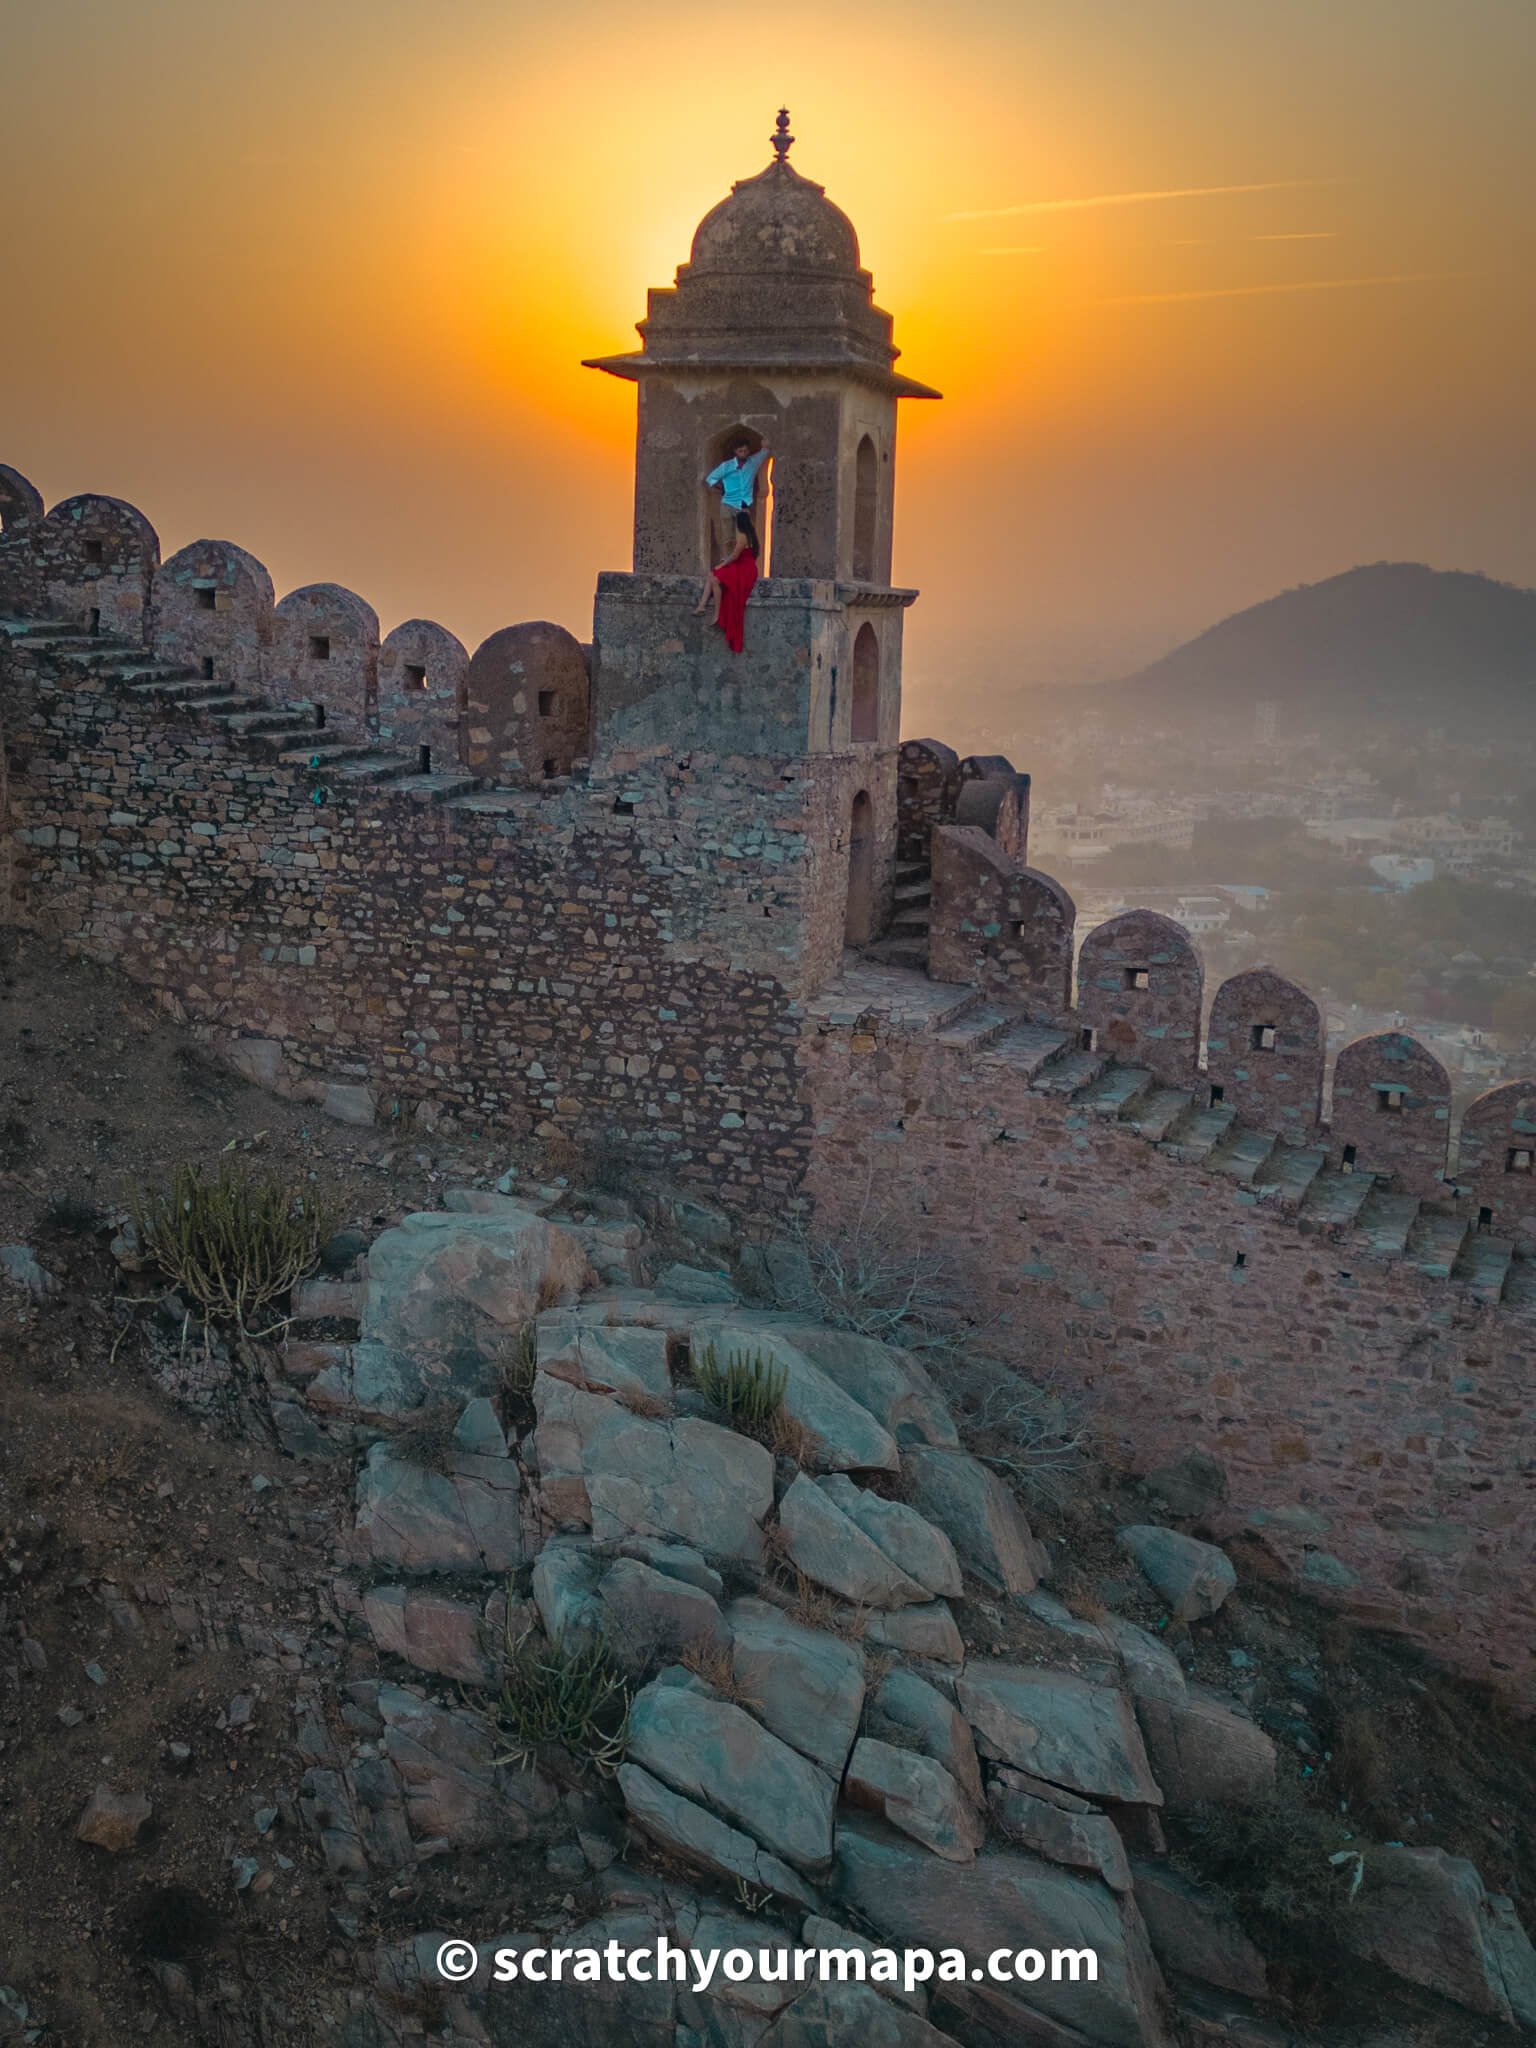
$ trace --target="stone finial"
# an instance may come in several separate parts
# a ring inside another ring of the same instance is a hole
[[[781,107],[778,111],[775,124],[775,134],[770,138],[775,155],[776,162],[781,165],[787,162],[788,152],[796,139],[789,129],[790,117],[788,107]]]

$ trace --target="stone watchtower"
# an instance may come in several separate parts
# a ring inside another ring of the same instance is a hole
[[[683,752],[801,765],[815,781],[829,845],[814,894],[824,929],[803,934],[816,957],[874,938],[889,900],[895,841],[895,762],[899,736],[902,613],[917,593],[890,587],[897,399],[940,394],[896,372],[891,318],[876,307],[851,221],[789,163],[788,113],[780,111],[768,168],[741,182],[701,222],[673,287],[650,291],[640,352],[593,359],[588,365],[637,384],[638,408],[632,572],[600,575],[595,610],[592,708],[594,767],[611,757]],[[757,482],[762,576],[748,605],[744,653],[730,654],[719,632],[692,613],[709,566],[725,557],[734,536],[700,479],[742,439],[771,451]]]

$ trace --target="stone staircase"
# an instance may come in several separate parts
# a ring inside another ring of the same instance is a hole
[[[928,965],[931,892],[931,867],[927,860],[906,861],[896,864],[893,916],[883,937],[863,950],[862,957],[884,965],[926,971]]]
[[[352,738],[325,728],[318,707],[306,700],[279,701],[233,690],[230,686],[156,659],[147,649],[107,634],[94,634],[62,620],[0,621],[0,631],[22,650],[47,658],[63,684],[85,680],[170,708],[184,708],[215,723],[247,754],[291,769],[312,771],[332,786],[357,789],[388,784],[420,800],[441,803],[479,788],[476,778],[464,772],[422,772],[419,754],[382,749],[370,737]]]
[[[841,1025],[873,1017],[974,1055],[982,1066],[1005,1066],[1024,1078],[1031,1090],[1127,1128],[1171,1158],[1228,1178],[1254,1200],[1289,1215],[1299,1226],[1375,1258],[1404,1262],[1427,1276],[1460,1285],[1481,1302],[1536,1312],[1536,1261],[1511,1242],[1476,1228],[1475,1217],[1461,1213],[1447,1188],[1445,1200],[1424,1199],[1396,1188],[1390,1178],[1333,1166],[1323,1145],[1293,1143],[1241,1121],[1230,1105],[1210,1103],[1206,1086],[1169,1087],[1146,1069],[1119,1064],[1102,1052],[1085,1049],[1078,1033],[1027,1021],[1000,999],[975,990],[924,982],[869,948],[861,952],[840,981],[807,1004],[809,1013]]]

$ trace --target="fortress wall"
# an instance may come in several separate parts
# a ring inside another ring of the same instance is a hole
[[[1149,1468],[1197,1447],[1221,1459],[1233,1493],[1221,1534],[1258,1541],[1311,1589],[1366,1623],[1401,1630],[1466,1671],[1536,1688],[1536,1513],[1527,1466],[1536,1384],[1536,1325],[1506,1308],[1487,1308],[1402,1264],[1366,1260],[1134,1137],[1060,1097],[1036,1093],[1004,1063],[868,1025],[857,1030],[811,1027],[805,1044],[816,1133],[808,1190],[825,1218],[851,1220],[870,1191],[951,1263],[976,1311],[1005,1315],[1020,1367],[1084,1394],[1094,1415]]]
[[[821,827],[819,790],[759,765],[696,762],[686,782],[646,775],[556,793],[494,793],[441,807],[378,784],[349,792],[340,781],[313,804],[308,777],[237,751],[215,724],[93,687],[35,687],[14,647],[0,672],[21,908],[30,926],[173,997],[192,1019],[249,1042],[237,1056],[249,1072],[316,1094],[329,1082],[367,1083],[383,1117],[418,1104],[522,1132],[617,1144],[741,1205],[778,1209],[803,1174],[809,1134],[786,990],[773,971],[797,945],[800,844]],[[751,899],[758,914],[749,922],[726,907]]]

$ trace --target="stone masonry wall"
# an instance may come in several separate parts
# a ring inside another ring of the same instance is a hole
[[[927,1244],[944,1252],[978,1311],[1006,1315],[1020,1365],[1085,1394],[1095,1417],[1133,1446],[1142,1469],[1197,1447],[1218,1456],[1232,1477],[1232,1503],[1225,1531],[1265,1545],[1306,1585],[1369,1624],[1398,1628],[1465,1670],[1536,1690],[1536,1508],[1528,1469],[1536,1332],[1527,1318],[1476,1302],[1403,1264],[1368,1261],[1150,1146],[1061,1097],[1035,1093],[1003,1062],[957,1052],[929,1038],[809,1025],[806,1050],[817,1139],[807,1188],[824,1218],[851,1218],[872,1187]]]
[[[817,822],[818,790],[779,778],[776,801],[717,764],[695,763],[689,790],[640,778],[550,794],[494,792],[441,807],[379,784],[312,802],[308,777],[237,753],[214,724],[97,689],[40,687],[13,648],[0,677],[21,910],[31,926],[176,998],[191,1017],[247,1044],[243,1063],[276,1079],[367,1084],[385,1115],[428,1101],[464,1118],[617,1146],[713,1187],[738,1206],[778,1206],[803,1175],[809,1139],[786,991],[770,970],[786,923],[788,856]],[[719,844],[732,835],[730,894],[758,910],[728,954],[722,947]]]

